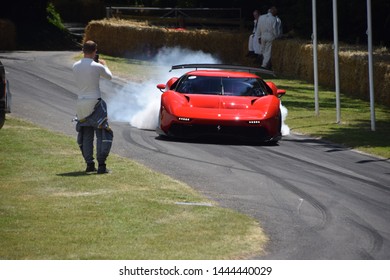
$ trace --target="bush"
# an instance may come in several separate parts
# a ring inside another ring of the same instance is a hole
[[[47,18],[48,22],[60,29],[63,30],[65,29],[60,16],[58,12],[56,12],[54,5],[51,3],[49,3],[46,10],[47,10]]]

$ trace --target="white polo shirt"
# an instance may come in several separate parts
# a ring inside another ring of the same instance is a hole
[[[83,58],[77,62],[73,66],[73,71],[75,78],[77,84],[80,90],[79,98],[101,98],[101,94],[99,84],[100,76],[109,80],[113,79],[112,78],[112,74],[108,67],[96,62],[90,58]]]
[[[77,115],[80,120],[83,119],[92,113],[98,98],[101,98],[101,94],[99,80],[100,82],[100,77],[110,80],[112,79],[112,74],[108,67],[96,62],[90,58],[83,58],[77,62],[73,66],[73,73],[78,87],[80,91],[78,96],[77,107]]]

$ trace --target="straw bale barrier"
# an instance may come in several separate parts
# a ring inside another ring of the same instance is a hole
[[[0,50],[11,50],[15,49],[16,45],[16,31],[15,26],[11,21],[4,19],[0,19]]]
[[[161,28],[150,26],[146,24],[123,20],[103,20],[99,21],[93,21],[88,24],[85,31],[85,40],[90,39],[95,40],[98,44],[100,51],[107,54],[122,56],[132,56],[143,55],[145,51],[150,49],[155,50],[163,47],[180,47],[196,51],[200,50],[206,53],[211,53],[222,61],[226,61],[239,63],[242,52],[242,40],[247,41],[247,35],[239,33],[228,33],[219,31],[199,30],[189,30]]]
[[[192,30],[179,30],[149,26],[147,22],[138,22],[114,19],[90,22],[86,28],[84,40],[94,40],[98,43],[100,52],[111,55],[129,57],[141,56],[150,51],[155,51],[162,47],[179,47],[212,54],[224,63],[239,64],[251,66],[255,66],[253,59],[246,58],[247,50],[248,34],[236,31]],[[313,51],[310,43],[289,39],[274,41],[272,52],[272,63],[274,71],[282,76],[291,77],[308,81],[313,81]],[[340,83],[341,91],[353,97],[367,100],[369,99],[368,64],[367,52],[361,51],[350,51],[341,49],[339,56],[340,72]],[[374,67],[374,78],[375,102],[390,106],[390,61],[376,61]],[[335,88],[334,65],[334,53],[331,44],[319,44],[318,55],[319,85],[331,88]]]
[[[313,49],[310,43],[294,40],[276,40],[273,45],[272,54],[272,62],[274,70],[283,75],[298,78],[312,82],[314,77],[313,58]],[[339,53],[339,68],[340,90],[350,96],[365,100],[369,100],[369,89],[368,56],[366,51],[360,50],[353,50],[349,47],[341,47]],[[390,63],[388,55],[374,54],[374,81],[375,101],[390,107]],[[318,77],[320,85],[333,89],[335,88],[334,50],[331,44],[320,44],[318,47]],[[385,58],[381,58],[387,56],[387,63]]]

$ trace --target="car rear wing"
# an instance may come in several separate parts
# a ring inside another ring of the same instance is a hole
[[[215,69],[234,70],[250,72],[257,73],[265,74],[269,75],[276,76],[274,72],[268,69],[251,67],[237,65],[217,64],[183,64],[179,65],[173,65],[170,71],[175,70],[189,68],[195,68],[196,70],[199,68]]]

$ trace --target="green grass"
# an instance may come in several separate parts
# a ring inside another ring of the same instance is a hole
[[[0,152],[0,243],[0,259],[210,259],[232,259],[249,257],[253,255],[262,254],[267,238],[256,221],[242,214],[220,207],[209,201],[184,184],[168,177],[154,172],[137,163],[115,155],[110,155],[108,164],[115,172],[104,175],[86,175],[83,171],[85,167],[80,152],[74,139],[60,134],[53,133],[26,122],[9,117],[0,132],[0,141],[2,145]],[[214,206],[193,206],[176,204],[179,202],[210,203]]]
[[[340,97],[341,117],[341,122],[337,124],[336,109],[336,103],[335,92],[320,87],[319,92],[319,115],[315,116],[314,89],[313,85],[297,80],[278,79],[274,81],[279,87],[287,90],[287,94],[282,99],[282,103],[288,110],[288,116],[285,123],[290,127],[292,132],[307,134],[347,146],[368,153],[386,158],[390,158],[390,108],[375,104],[375,111],[376,117],[375,119],[376,127],[375,131],[371,131],[370,106],[369,102],[350,98],[341,93]]]

